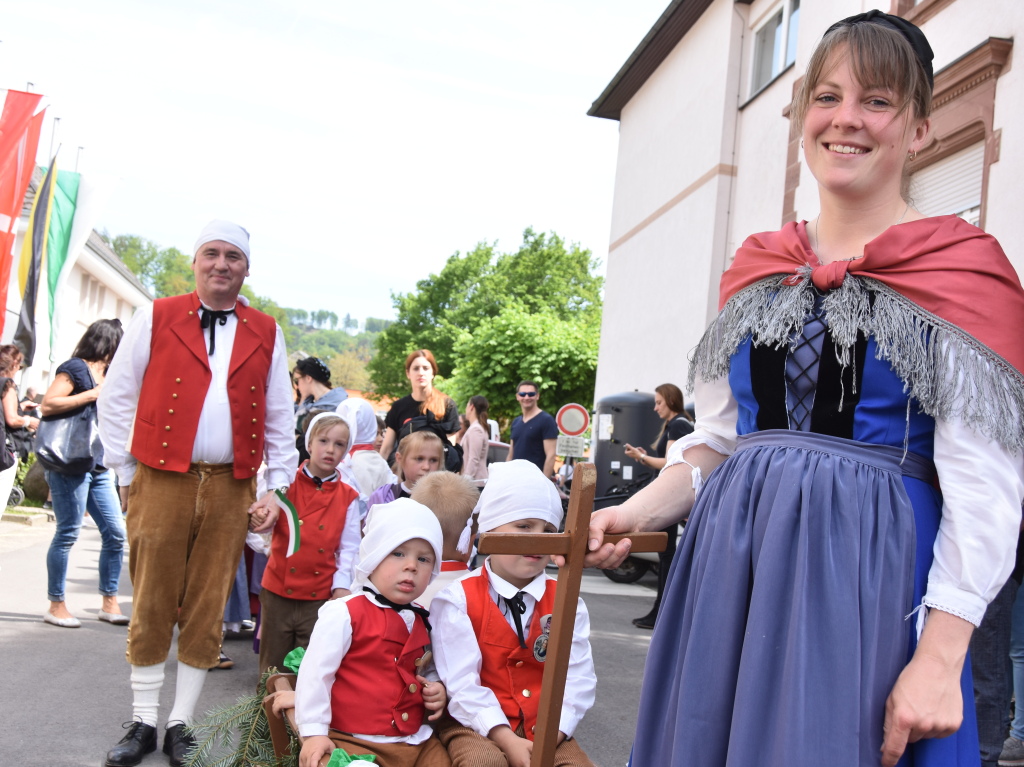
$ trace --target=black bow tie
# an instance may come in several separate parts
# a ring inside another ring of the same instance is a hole
[[[228,316],[234,313],[235,309],[227,310],[212,310],[204,307],[200,309],[201,317],[201,326],[204,330],[209,327],[209,337],[210,341],[209,354],[213,355],[215,348],[215,326],[219,323],[222,327],[226,324]]]
[[[524,593],[521,591],[511,598],[503,598],[512,616],[517,632],[521,649],[527,647],[524,635],[521,616],[525,613],[526,607],[523,597]]]
[[[425,608],[410,603],[406,604],[396,603],[379,593],[368,587],[364,586],[363,591],[372,594],[374,598],[377,602],[398,612],[405,610],[410,610],[422,618],[428,633],[432,630],[429,620],[429,611]]]

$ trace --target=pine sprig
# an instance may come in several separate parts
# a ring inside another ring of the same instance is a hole
[[[208,712],[205,718],[188,727],[188,731],[196,740],[196,747],[188,752],[183,767],[297,767],[299,750],[294,739],[288,755],[279,759],[275,756],[268,723],[263,705],[268,677],[278,671],[272,668],[263,674],[254,695],[241,697],[233,704],[214,709]]]

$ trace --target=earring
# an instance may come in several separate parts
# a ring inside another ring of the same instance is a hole
[[[915,160],[918,154],[919,153],[915,150],[908,153],[908,158],[911,162]]]
[[[804,147],[804,140],[805,139],[801,138],[800,143],[800,148],[803,149]]]

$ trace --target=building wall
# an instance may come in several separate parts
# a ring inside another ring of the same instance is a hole
[[[152,298],[112,266],[93,241],[89,241],[78,255],[64,287],[57,296],[64,315],[51,356],[50,341],[49,305],[44,264],[36,308],[36,351],[32,366],[24,370],[18,383],[22,393],[31,385],[42,392],[50,385],[55,368],[70,357],[81,336],[90,324],[99,319],[119,319],[126,324],[131,318],[136,308],[151,303]],[[22,303],[17,268],[27,221],[22,218],[14,251],[16,255],[9,285],[5,321],[0,341],[10,343],[16,331]]]
[[[718,281],[736,249],[750,233],[778,229],[782,224],[791,123],[784,113],[814,47],[833,21],[877,7],[891,12],[889,0],[803,0],[795,63],[753,98],[749,97],[754,31],[781,5],[780,0],[754,0],[748,5],[716,0],[622,111],[607,272],[605,305],[595,398],[635,389],[650,391],[661,382],[686,383],[686,357],[717,310]],[[1024,271],[1024,221],[1015,204],[1024,167],[1024,146],[1013,140],[1024,115],[1024,72],[1013,66],[1012,58],[997,81],[994,129],[999,132],[999,160],[990,166],[985,227],[1000,240],[1020,274]],[[991,38],[1014,38],[1024,31],[1024,4],[1018,0],[955,0],[921,24],[934,50],[936,72]],[[803,165],[793,170],[798,181],[794,201],[797,219],[812,220],[818,213],[817,186]]]

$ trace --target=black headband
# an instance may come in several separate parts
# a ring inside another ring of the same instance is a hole
[[[296,369],[303,375],[307,375],[325,385],[329,385],[331,378],[330,370],[324,362],[318,358],[314,357],[300,359],[296,364]]]
[[[897,31],[908,41],[923,69],[931,88],[934,88],[934,80],[932,62],[934,54],[924,34],[917,26],[898,16],[887,14],[876,9],[867,12],[846,18],[834,24],[826,31],[825,36],[837,29],[844,26],[867,22],[889,27]]]

